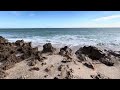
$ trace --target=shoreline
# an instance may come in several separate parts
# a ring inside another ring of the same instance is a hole
[[[100,46],[81,46],[82,45],[77,46],[73,46],[69,47],[57,45],[50,43],[46,43],[43,45],[39,45],[38,47],[34,46],[31,46],[31,43],[22,41],[19,40],[13,43],[9,42],[6,42],[6,39],[2,37],[0,37],[0,45],[4,48],[0,48],[1,52],[0,51],[0,56],[4,56],[3,52],[6,54],[10,51],[5,51],[6,49],[11,50],[11,46],[12,48],[13,46],[12,50],[16,50],[14,52],[12,51],[9,52],[13,54],[7,55],[8,59],[4,59],[4,57],[0,61],[4,64],[2,65],[1,63],[0,68],[0,78],[7,79],[98,79],[120,79],[120,56],[119,58],[120,53],[115,51],[116,50],[111,51],[109,48],[107,48]],[[19,57],[14,56],[14,54],[19,54],[19,56],[21,52],[22,51],[23,56],[21,56],[17,59]],[[4,65],[8,65],[6,70],[1,70],[2,69],[1,66],[5,67],[4,66]],[[22,48],[22,50],[19,49],[19,51],[16,51],[18,50],[13,48],[17,47],[15,48]],[[90,48],[92,51],[89,52]],[[30,57],[29,55],[28,51],[29,52],[30,52]],[[98,59],[99,60],[94,60],[94,59]],[[31,51],[29,51],[29,47],[30,49]],[[106,55],[104,58],[104,54]],[[7,64],[5,63],[6,61],[7,63]],[[32,59],[29,58],[31,57]],[[31,56],[32,54],[32,58]],[[9,57],[10,55],[10,59]]]

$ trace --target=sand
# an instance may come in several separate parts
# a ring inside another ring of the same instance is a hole
[[[105,75],[106,76],[112,79],[120,79],[120,62],[118,62],[113,66],[107,66],[101,63],[95,64],[93,64],[95,68],[94,70],[85,66],[85,65],[82,64],[84,63],[78,62],[78,60],[75,55],[74,53],[72,57],[74,61],[65,63],[60,62],[64,59],[64,57],[56,54],[50,55],[45,54],[42,56],[46,56],[48,58],[46,59],[42,62],[36,62],[38,63],[34,66],[29,66],[27,65],[28,61],[25,61],[25,60],[21,62],[16,64],[14,67],[7,70],[5,71],[9,74],[4,78],[7,79],[54,79],[56,77],[60,76],[59,79],[63,79],[65,76],[65,70],[63,70],[59,71],[58,68],[61,65],[68,66],[70,70],[71,68],[73,71],[73,73],[72,73],[74,77],[74,79],[92,79],[90,75],[97,75],[98,72]],[[77,50],[78,50],[79,47],[71,47],[73,51],[73,53]],[[31,70],[28,70],[34,67],[38,67],[39,69],[38,71],[36,70],[29,71]],[[40,52],[42,49],[42,48],[40,45],[39,48]],[[57,48],[57,53],[59,50],[59,48]],[[41,65],[44,64],[46,65]],[[47,71],[46,69],[47,67]]]

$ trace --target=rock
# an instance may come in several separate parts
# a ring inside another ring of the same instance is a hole
[[[28,70],[30,71],[34,70],[39,71],[39,68],[38,67],[34,67]]]
[[[108,54],[108,55],[112,55],[116,57],[120,57],[120,53],[119,52],[115,52],[111,50],[106,50]]]
[[[93,67],[92,63],[88,62],[84,62],[86,63],[82,64],[89,68],[94,69],[94,65]]]
[[[47,72],[51,71],[51,68],[55,67],[52,65],[50,66],[49,66],[44,70]]]
[[[45,63],[47,62],[45,62],[41,64],[42,66],[47,64]]]
[[[9,41],[1,36],[0,37],[0,44],[4,44],[8,42]]]
[[[69,59],[64,58],[61,62],[63,63],[72,62],[72,61],[73,60]]]
[[[2,79],[8,75],[4,70],[0,69],[0,79]]]
[[[68,70],[70,71],[66,71],[66,77],[63,79],[74,79],[74,77],[72,73],[73,73],[73,70]]]
[[[74,53],[77,55],[78,58],[81,54],[83,54],[87,56],[93,60],[98,60],[104,57],[105,55],[102,51],[97,49],[96,47],[90,46],[86,47],[88,46],[85,46],[81,48]]]
[[[28,62],[28,66],[35,66],[37,64],[37,60],[30,60],[30,62]]]
[[[62,69],[63,66],[64,68],[64,65],[60,65],[58,68],[58,71],[61,71]]]
[[[15,43],[16,46],[23,46],[24,42],[24,40],[17,40]]]
[[[51,43],[45,43],[47,44],[43,45],[43,51],[41,52],[45,53],[52,52],[52,53],[57,49],[53,48],[53,47]]]
[[[110,78],[100,73],[97,73],[97,75],[89,75],[94,79],[110,79]]]
[[[70,58],[72,51],[68,46],[64,46],[66,47],[61,48],[59,54],[63,56],[69,56]]]
[[[21,58],[17,58],[15,54],[13,54],[9,56],[6,61],[4,61],[2,65],[1,64],[1,68],[4,70],[7,70],[11,68],[17,63],[23,60],[19,59]]]
[[[114,61],[107,58],[103,58],[99,61],[108,66],[114,66]]]

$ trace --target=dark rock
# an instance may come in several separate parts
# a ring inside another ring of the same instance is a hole
[[[30,60],[30,62],[28,62],[28,66],[35,66],[37,64],[37,60]]]
[[[89,62],[84,62],[86,63],[82,64],[89,68],[94,69],[94,66]]]
[[[91,78],[96,79],[110,79],[110,78],[100,73],[97,73],[97,75],[91,75],[90,74]]]
[[[74,77],[71,71],[67,71],[66,74],[65,80],[66,79],[73,79]]]
[[[73,61],[70,59],[64,59],[60,62],[65,63]]]
[[[100,61],[104,64],[108,66],[114,66],[114,61],[107,58],[102,58]]]
[[[8,42],[9,41],[1,36],[0,37],[0,44],[4,44]]]
[[[68,55],[66,56],[71,56],[72,51],[68,46],[64,46],[66,47],[61,48],[59,54],[63,56]]]
[[[17,58],[15,54],[13,54],[9,56],[6,61],[5,60],[1,66],[1,67],[3,70],[7,70],[13,67],[15,64],[21,62],[19,61],[23,61],[19,58]]]
[[[34,67],[28,70],[30,71],[34,70],[39,71],[39,68],[38,67]]]
[[[54,79],[60,79],[58,77],[54,77]]]
[[[47,64],[45,62],[41,64],[42,66]]]
[[[62,69],[63,66],[64,68],[64,65],[60,65],[58,68],[58,71],[61,71]]]
[[[2,79],[8,75],[4,70],[0,69],[0,79]]]
[[[90,46],[86,47],[88,46],[85,46],[81,48],[74,53],[79,57],[79,55],[83,54],[87,56],[93,60],[98,60],[104,57],[105,55],[106,54],[102,53],[102,51],[97,49],[96,47]]]
[[[41,52],[45,53],[52,52],[52,54],[55,50],[55,47],[54,49],[51,43],[45,43],[47,44],[43,45],[43,51]]]
[[[24,42],[24,40],[17,40],[15,43],[16,46],[23,46]]]

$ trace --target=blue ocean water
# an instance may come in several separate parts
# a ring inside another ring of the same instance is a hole
[[[31,41],[32,43],[36,45],[43,44],[50,42],[53,44],[68,45],[76,46],[79,45],[95,45],[99,44],[114,45],[120,45],[120,28],[36,28],[32,29],[28,28],[26,29],[0,29],[0,36],[2,36],[8,39],[9,41],[14,42],[17,40],[19,40],[23,39],[27,42]]]

